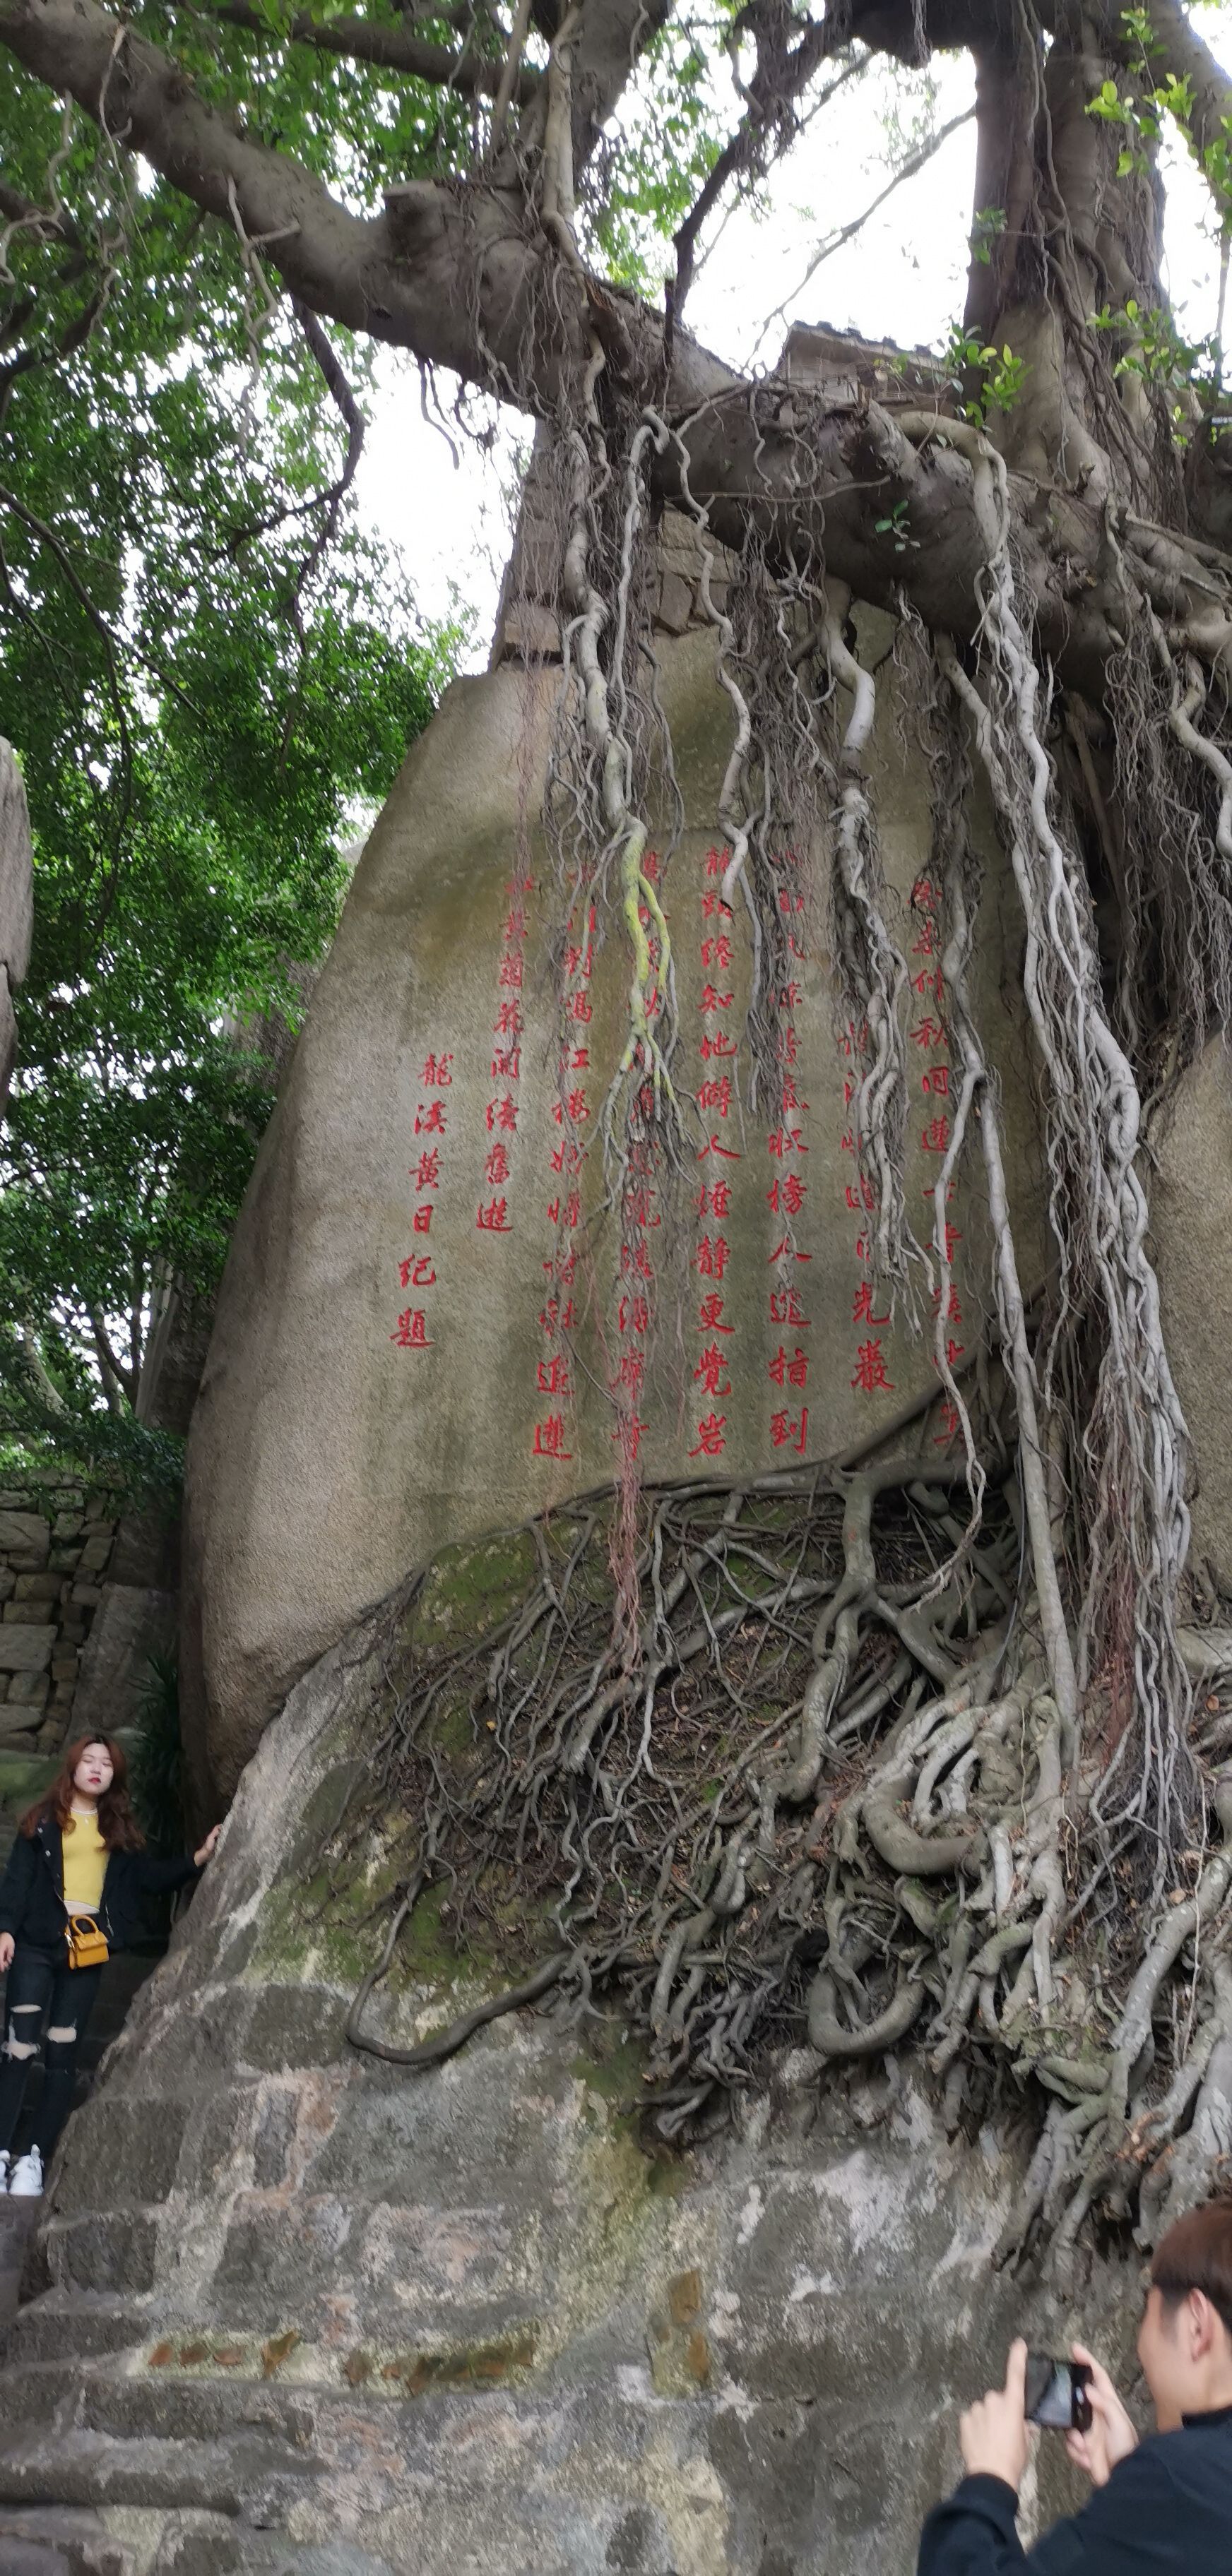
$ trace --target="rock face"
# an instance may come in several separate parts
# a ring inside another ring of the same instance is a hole
[[[629,968],[618,936],[602,947],[581,904],[565,961],[566,1052],[547,952],[558,908],[533,834],[557,671],[509,663],[453,687],[409,759],[362,857],[236,1229],[191,1435],[186,1510],[183,1668],[187,1742],[226,1791],[292,1682],[355,1616],[443,1543],[520,1518],[612,1476],[616,1456],[607,1386],[638,1329],[639,1273],[616,1280],[617,1243],[599,1220],[603,1081],[619,1056]],[[890,1327],[871,1293],[851,1124],[851,1058],[836,1031],[820,897],[785,859],[781,897],[797,952],[780,1000],[783,1103],[751,1108],[741,1032],[751,950],[745,909],[720,910],[722,864],[707,827],[693,827],[662,882],[675,951],[682,1034],[677,1081],[697,1098],[694,1169],[675,1214],[655,1203],[636,1255],[653,1263],[659,1330],[646,1351],[641,1462],[649,1476],[759,1472],[798,1454],[829,1456],[878,1432],[934,1387],[931,1336]],[[929,813],[909,731],[909,684],[885,667],[871,761],[898,935],[911,970],[909,1214],[923,1236],[948,1132],[948,1053],[936,1008],[937,932],[926,876]],[[983,817],[988,855],[979,1002],[989,1051],[1001,1065],[1011,1168],[1028,1210],[1037,1200],[1026,1048],[1004,996],[1018,984],[1015,898]],[[713,636],[696,628],[661,639],[659,682],[690,816],[713,816],[729,749],[730,706],[715,677]],[[958,1183],[952,1206],[956,1287],[949,1336],[956,1359],[973,1350],[989,1299],[989,1264],[974,1192]],[[871,616],[860,624],[865,662],[884,662],[893,630]],[[1042,1268],[1030,1223],[1021,1249],[1026,1290]]]
[[[1151,1188],[1151,1222],[1165,1336],[1176,1385],[1195,1447],[1192,1559],[1208,1559],[1218,1589],[1232,1597],[1232,1381],[1227,1362],[1232,1343],[1232,1073],[1226,1041],[1217,1038],[1182,1081],[1157,1146],[1157,1166]]]
[[[29,961],[33,913],[32,847],[24,785],[13,749],[0,737],[0,1111],[7,1097],[16,1050],[16,1027],[11,994],[24,981]]]
[[[824,2092],[789,2059],[731,2134],[689,2154],[647,2149],[636,2109],[640,2064],[602,2002],[595,2018],[507,2016],[436,2072],[414,2075],[348,2049],[342,2025],[357,1978],[380,1944],[371,1871],[331,1901],[321,1851],[372,1751],[375,1711],[405,1628],[406,1595],[397,1595],[325,1657],[264,1736],[184,1929],[146,1987],[61,2151],[30,2298],[12,2328],[0,2374],[0,2504],[31,2529],[51,2509],[112,2541],[126,2576],[226,2576],[233,2570],[381,2576],[874,2576],[911,2565],[920,2516],[955,2472],[953,2409],[998,2370],[1008,2336],[1023,2324],[1042,2343],[1080,2324],[1111,2350],[1109,2319],[1132,2328],[1135,2277],[1103,2270],[1067,2318],[988,2267],[1025,2150],[994,2129],[951,2143],[912,2076],[842,2078]],[[367,2011],[386,2038],[417,2039],[475,1997],[483,1982],[424,1935]]]

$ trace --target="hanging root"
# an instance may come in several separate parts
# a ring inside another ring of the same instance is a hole
[[[952,646],[941,645],[944,668],[969,715],[1020,895],[1027,932],[1025,994],[1045,1068],[1051,1224],[1058,1260],[1058,1309],[1043,1389],[1048,1400],[1090,1347],[1098,1352],[1087,1418],[1073,1442],[1086,1489],[1087,1559],[1078,1629],[1077,1686],[1099,1708],[1106,1760],[1091,1812],[1107,1849],[1126,1824],[1136,1830],[1154,1904],[1174,1881],[1201,1809],[1198,1783],[1186,1741],[1190,1694],[1175,1635],[1176,1599],[1188,1543],[1186,1430],[1164,1350],[1156,1279],[1145,1249],[1147,1204],[1137,1165],[1141,1118],[1138,1083],[1105,1011],[1088,889],[1081,867],[1059,834],[1051,767],[1037,721],[1039,678],[1015,602],[1004,466],[979,433],[948,423],[944,434],[969,454],[989,553],[983,604],[984,692],[963,672]],[[1038,1493],[1031,1517],[1037,1579],[1044,1559]],[[933,435],[937,424],[908,417],[911,434]],[[1039,1449],[1029,1437],[1024,1442],[1024,1474]],[[1018,1370],[1020,1406],[1028,1392]]]

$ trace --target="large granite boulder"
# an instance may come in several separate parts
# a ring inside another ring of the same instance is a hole
[[[602,943],[580,911],[565,962],[568,1049],[561,1103],[559,999],[548,958],[560,907],[534,830],[559,670],[507,660],[484,677],[455,683],[409,758],[361,858],[236,1228],[190,1437],[185,1523],[183,1675],[189,1753],[227,1791],[290,1684],[359,1613],[442,1543],[502,1524],[612,1477],[616,1456],[608,1388],[621,1348],[613,1234],[593,1225],[604,1160],[596,1146],[575,1175],[568,1157],[599,1134],[605,1079],[619,1057],[629,969],[619,934]],[[750,1109],[742,1028],[751,950],[743,901],[725,918],[713,822],[730,745],[731,707],[716,679],[713,629],[661,633],[659,679],[690,825],[663,878],[684,1032],[675,1077],[699,1101],[696,1173],[672,1222],[647,1217],[659,1326],[646,1357],[641,1464],[649,1476],[759,1472],[796,1455],[831,1456],[892,1422],[935,1387],[930,1335],[887,1325],[869,1286],[851,1131],[851,1082],[825,949],[824,871],[784,866],[782,896],[798,954],[778,1005],[789,1108]],[[930,827],[926,773],[912,742],[911,681],[891,662],[892,624],[860,613],[861,651],[878,669],[878,718],[869,760],[898,936],[911,968],[909,1216],[924,1237],[947,1132],[949,1060],[935,990],[938,936],[927,874]],[[1016,1010],[1022,936],[1012,884],[981,804],[975,819],[987,857],[977,995],[990,1056],[999,1064],[1027,1291],[1043,1275],[1028,1056]],[[952,1207],[956,1291],[949,1333],[956,1357],[974,1351],[991,1297],[979,1188],[958,1184]],[[633,1330],[640,1279],[629,1277],[625,1321]]]
[[[1226,1040],[1220,1036],[1181,1080],[1155,1141],[1155,1167],[1151,1182],[1152,1247],[1159,1280],[1162,1321],[1176,1386],[1190,1429],[1194,1453],[1191,1564],[1202,1592],[1206,1576],[1226,1599],[1232,1599],[1232,1377],[1227,1358],[1232,1349],[1232,1069]]]
[[[583,2020],[565,2011],[501,2018],[437,2071],[414,2074],[348,2048],[343,2025],[360,1973],[375,1960],[413,1819],[393,1812],[344,1867],[327,1861],[348,1796],[368,1778],[381,1715],[398,1684],[411,1614],[406,1590],[361,1622],[296,1688],[246,1772],[214,1865],[61,2148],[34,2274],[0,2369],[0,2542],[53,2511],[126,2576],[227,2576],[230,2570],[380,2576],[876,2576],[910,2569],[920,2516],[955,2471],[954,2408],[985,2383],[1020,2325],[1045,2342],[1080,2324],[1122,2362],[1137,2303],[1136,2267],[1102,2266],[1068,2316],[988,2263],[1028,2145],[1004,2122],[951,2141],[913,2064],[830,2079],[789,2054],[742,2103],[734,2129],[687,2153],[654,2144],[638,2111],[641,2062],[610,1999]],[[458,1960],[429,1904],[367,2011],[374,2033],[405,2044],[492,1988],[493,1966]],[[451,1641],[482,1608],[502,1552],[481,1548],[438,1565],[414,1610]],[[1061,2464],[1051,2448],[1040,2509],[1055,2510]]]
[[[23,779],[11,746],[0,737],[0,1111],[6,1102],[16,1051],[16,1024],[11,995],[25,978],[28,969],[33,919],[32,845]]]

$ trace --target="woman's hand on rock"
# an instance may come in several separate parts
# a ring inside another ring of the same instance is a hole
[[[221,1829],[221,1824],[216,1824],[207,1835],[202,1844],[194,1854],[194,1865],[198,1868],[203,1868],[213,1855]]]
[[[0,1973],[6,1972],[12,1961],[14,1955],[15,1945],[14,1936],[9,1933],[0,1934]]]

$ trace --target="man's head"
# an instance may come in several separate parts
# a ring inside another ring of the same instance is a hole
[[[1193,2211],[1165,2233],[1154,2253],[1146,2310],[1138,2337],[1137,2354],[1151,2393],[1160,2431],[1175,2430],[1185,2416],[1232,2404],[1232,2198]]]

